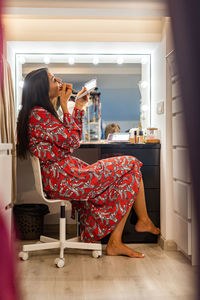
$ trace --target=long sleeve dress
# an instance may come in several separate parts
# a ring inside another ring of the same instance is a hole
[[[37,156],[40,161],[43,185],[43,189],[49,198],[69,200],[72,204],[72,208],[79,210],[80,220],[80,236],[82,241],[89,242],[94,242],[101,239],[113,231],[122,218],[133,204],[138,191],[141,178],[140,168],[143,164],[133,156],[121,156],[104,159],[90,165],[73,156],[72,154],[73,150],[79,147],[82,133],[82,125],[85,111],[74,108],[73,114],[64,114],[63,118],[63,122],[61,122],[49,112],[41,107],[34,107],[31,112],[29,118],[28,137],[29,135],[29,150],[31,154]]]

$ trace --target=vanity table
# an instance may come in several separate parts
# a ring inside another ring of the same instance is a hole
[[[120,143],[108,143],[105,141],[98,142],[82,143],[79,149],[76,149],[73,153],[73,155],[90,164],[94,163],[98,160],[103,159],[110,157],[124,155],[129,155],[137,157],[143,164],[141,169],[144,183],[146,200],[147,208],[149,216],[156,226],[160,227],[160,148],[160,144],[142,144]],[[157,236],[149,233],[139,233],[134,230],[134,225],[137,221],[137,217],[135,212],[133,207],[130,213],[125,226],[122,239],[124,243],[157,243]],[[106,243],[109,237],[107,237],[102,240]]]

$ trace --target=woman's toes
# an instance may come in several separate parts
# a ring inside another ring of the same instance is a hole
[[[128,256],[132,258],[144,258],[144,254],[139,252],[135,251],[132,249],[121,243],[117,244],[116,244],[111,243],[107,245],[106,251],[107,255],[112,256],[124,255]]]
[[[136,251],[132,251],[135,253],[132,253],[131,257],[136,258],[144,258],[144,254]]]

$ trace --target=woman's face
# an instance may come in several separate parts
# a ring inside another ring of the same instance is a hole
[[[62,89],[62,80],[59,78],[55,77],[52,73],[48,73],[49,81],[49,94],[50,100],[52,100],[57,97],[60,96]]]

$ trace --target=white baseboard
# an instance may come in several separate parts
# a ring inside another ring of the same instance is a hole
[[[160,247],[164,250],[169,251],[177,251],[177,245],[175,241],[173,240],[167,240],[162,236],[161,235],[158,239],[158,243]]]

